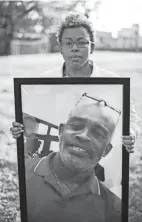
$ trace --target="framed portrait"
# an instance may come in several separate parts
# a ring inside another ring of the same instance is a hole
[[[57,221],[57,218],[62,221],[91,222],[91,221],[104,222],[112,221],[121,222],[128,222],[129,176],[129,155],[122,143],[122,135],[129,135],[130,99],[130,78],[25,78],[14,78],[15,108],[16,122],[23,124],[23,133],[17,140],[18,169],[19,175],[21,222],[53,221]],[[54,167],[52,160],[59,154],[63,164],[60,170],[64,177],[64,166],[70,162],[63,161],[62,153],[65,149],[67,159],[71,155],[70,164],[66,169],[76,166],[77,173],[90,171],[90,164],[93,160],[88,147],[93,150],[96,161],[91,169],[93,170],[97,183],[91,182],[91,193],[86,191],[90,186],[90,182],[85,182],[80,186],[70,188],[67,182],[71,178],[66,179],[66,184],[62,183],[59,178],[51,174]],[[73,144],[71,148],[74,152],[64,148],[68,141]],[[97,149],[102,146],[104,150],[100,154]],[[63,133],[65,142],[63,147],[61,141]],[[69,141],[69,135],[71,131],[73,136]],[[67,124],[73,127],[72,130],[67,128]],[[94,108],[91,113],[90,108],[94,103]],[[98,196],[92,196],[93,192],[97,192]],[[76,138],[81,142],[75,144]],[[110,150],[106,152],[109,143]],[[87,137],[81,136],[86,132]],[[77,109],[80,114],[75,114]],[[72,119],[73,123],[69,123],[70,119]],[[76,144],[82,144],[78,148]],[[86,151],[91,155],[87,156]],[[66,191],[70,192],[66,196]],[[77,122],[74,123],[73,117]],[[84,167],[83,171],[80,166]],[[73,192],[73,196],[69,195]]]

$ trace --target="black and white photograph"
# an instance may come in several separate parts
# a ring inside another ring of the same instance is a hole
[[[129,98],[129,91],[130,83],[128,78],[116,80],[116,78],[84,79],[80,85],[76,83],[81,79],[40,79],[15,79],[15,96],[16,120],[23,123],[24,132],[22,137],[18,139],[17,147],[18,151],[18,160],[21,200],[22,203],[27,202],[21,205],[22,222],[26,220],[26,214],[28,222],[36,222],[40,221],[44,222],[51,221],[69,221],[73,222],[92,221],[105,222],[118,221],[116,222],[128,221],[128,209],[129,159],[128,152],[122,148],[122,141],[121,137],[129,132],[129,107],[130,103]],[[124,101],[127,96],[127,102]],[[25,173],[25,182],[24,179],[24,171]],[[25,192],[25,197],[22,196]]]
[[[41,158],[59,150],[59,127],[62,122],[66,122],[71,111],[75,105],[74,103],[81,98],[80,103],[86,99],[86,95],[101,100],[105,96],[104,100],[111,104],[110,98],[115,101],[114,108],[119,109],[120,98],[115,99],[116,93],[119,87],[111,86],[107,92],[104,86],[96,86],[101,92],[95,94],[91,90],[91,83],[85,91],[78,82],[79,86],[77,90],[68,85],[59,87],[49,84],[47,88],[37,83],[31,87],[29,83],[23,85],[17,96],[21,93],[22,110],[18,112],[24,117],[19,119],[15,113],[17,99],[14,98],[14,78],[37,78],[43,79],[49,78],[53,79],[58,78],[65,79],[70,82],[74,78],[86,79],[85,81],[94,81],[93,78],[97,79],[114,78],[119,82],[121,78],[128,78],[130,81],[130,107],[125,108],[130,114],[125,118],[129,118],[127,132],[123,132],[124,116],[122,111],[115,131],[119,131],[112,136],[112,149],[106,156],[101,159],[95,168],[95,173],[98,179],[106,188],[120,199],[128,208],[122,207],[122,214],[124,218],[130,222],[141,222],[142,214],[141,208],[142,202],[142,113],[142,28],[142,0],[52,0],[26,1],[0,0],[0,222],[21,222],[23,215],[23,209],[26,203],[24,200],[26,191],[21,193],[21,180],[25,185],[25,178],[20,176],[21,169],[24,170],[25,163],[23,158]],[[47,99],[46,93],[48,96],[50,110],[43,101]],[[40,102],[40,106],[45,108],[39,110],[40,107],[36,108],[36,102]],[[20,162],[20,171],[18,167],[20,154],[22,155]],[[129,102],[129,97],[125,96],[126,103]],[[127,169],[128,165],[128,169],[124,175],[123,167]],[[19,145],[24,148],[18,149]],[[124,109],[123,105],[119,110]],[[63,102],[66,107],[62,107]],[[109,158],[114,159],[111,162]],[[113,161],[115,163],[112,168]]]

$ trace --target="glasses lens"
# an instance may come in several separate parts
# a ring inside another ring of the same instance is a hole
[[[72,41],[64,41],[63,44],[63,46],[65,46],[69,48],[73,47],[72,46]]]
[[[89,45],[89,41],[84,40],[80,40],[76,42],[70,41],[71,40],[66,40],[62,43],[63,45],[64,46],[68,48],[72,48],[74,43],[75,44],[76,44],[78,48],[84,48],[88,46]]]
[[[79,41],[77,42],[77,46],[80,48],[84,48],[88,46],[89,42],[84,40]]]

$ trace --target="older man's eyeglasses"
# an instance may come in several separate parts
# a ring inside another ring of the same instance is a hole
[[[108,104],[105,100],[101,99],[98,99],[88,95],[89,94],[85,93],[83,94],[82,95],[80,99],[79,99],[75,106],[77,106],[79,103],[83,98],[84,97],[86,97],[93,100],[97,101],[99,103],[103,102],[104,104],[104,106],[108,106],[108,107],[116,112],[120,115],[121,115],[121,111],[115,108]]]
[[[75,42],[71,40],[64,40],[62,43],[63,46],[70,49],[73,48],[74,44],[76,44],[77,48],[85,48],[89,46],[89,44],[91,44],[95,43],[85,39],[80,39],[82,40],[78,40]]]

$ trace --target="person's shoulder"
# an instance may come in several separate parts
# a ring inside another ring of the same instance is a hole
[[[115,194],[111,191],[103,184],[100,182],[99,181],[100,185],[100,191],[102,195],[106,198],[107,198],[108,202],[110,203],[114,203],[114,201],[120,203],[121,203],[121,199]]]
[[[116,78],[114,77],[119,78],[120,77],[117,73],[106,69],[98,66],[96,64],[95,70],[96,68],[96,75],[99,77],[105,77],[108,78],[106,77],[112,78]]]
[[[40,77],[46,77],[49,78],[47,77],[57,78],[62,77],[62,67],[60,66],[58,67],[53,69],[47,70],[40,74]]]
[[[34,169],[38,163],[39,163],[42,158],[25,158],[25,165],[26,171],[30,171],[34,170]]]
[[[108,221],[111,222],[116,221],[114,222],[119,222],[121,221],[121,217],[122,203],[121,199],[112,192],[100,182],[100,191],[101,195],[104,199],[106,203],[107,218],[108,217],[109,218]]]

